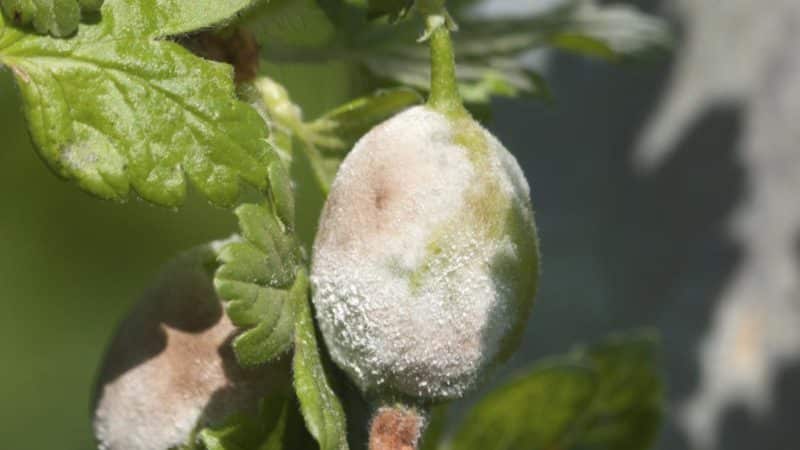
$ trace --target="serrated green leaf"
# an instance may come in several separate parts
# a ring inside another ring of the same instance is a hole
[[[302,263],[301,251],[292,231],[275,216],[271,204],[262,205],[246,204],[239,207],[236,211],[244,240],[227,243],[219,252],[219,259],[222,263],[216,273],[214,283],[219,296],[226,300],[226,310],[229,317],[236,326],[246,330],[233,341],[234,351],[240,364],[247,366],[259,365],[288,350],[291,345],[294,319],[292,312],[291,293],[297,287],[296,272]]]
[[[10,21],[18,26],[32,25],[36,32],[44,34],[48,33],[56,37],[65,37],[74,33],[78,27],[82,13],[95,12],[102,6],[103,0],[0,0],[3,12]]]
[[[0,61],[12,68],[21,91],[32,139],[42,157],[56,173],[79,184],[82,188],[103,198],[124,200],[132,187],[142,198],[161,205],[178,206],[185,197],[187,176],[212,202],[224,206],[232,205],[238,199],[240,178],[262,189],[266,186],[268,165],[275,157],[268,144],[266,127],[257,112],[235,97],[230,67],[198,58],[176,44],[148,37],[160,34],[161,10],[153,8],[163,2],[131,2],[108,0],[103,9],[103,19],[99,24],[82,26],[77,35],[67,41],[32,35],[0,25]],[[148,32],[141,35],[134,31],[142,29]],[[197,23],[206,23],[193,16]]]
[[[316,330],[312,316],[308,288],[308,279],[305,271],[301,270],[297,277],[299,288],[293,291],[292,302],[294,307],[295,327],[295,334],[294,338],[295,352],[293,361],[295,390],[301,405],[301,410],[308,429],[317,441],[321,450],[347,450],[346,421],[342,405],[331,385],[322,360],[320,347],[315,332]]]
[[[490,448],[494,450],[547,450],[551,449],[612,450],[645,450],[651,445],[657,431],[662,409],[662,392],[654,361],[655,342],[651,336],[643,334],[615,336],[596,346],[575,351],[567,357],[551,360],[535,366],[532,370],[490,393],[474,407],[461,426],[453,441],[453,448],[460,450],[474,450]]]
[[[258,415],[254,417],[242,414],[228,418],[223,426],[203,429],[198,433],[198,440],[205,450],[294,450],[310,448],[313,442],[304,427],[303,421],[297,409],[295,397],[284,394],[274,394],[264,399],[261,403]]]

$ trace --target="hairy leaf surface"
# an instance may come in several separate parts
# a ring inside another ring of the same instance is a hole
[[[227,314],[235,325],[246,330],[234,339],[233,346],[238,360],[242,365],[251,366],[262,364],[289,349],[292,343],[294,321],[291,298],[293,290],[297,289],[296,272],[303,263],[302,250],[297,242],[292,228],[294,207],[294,200],[288,178],[282,168],[282,163],[274,162],[270,167],[271,198],[263,204],[245,204],[236,209],[243,239],[230,242],[220,250],[219,257],[223,264],[217,271],[214,282],[218,293],[227,303]]]
[[[48,33],[55,37],[65,37],[73,34],[77,29],[83,13],[97,12],[103,4],[103,0],[0,0],[3,12],[11,23],[20,26],[32,25],[36,32],[43,34]]]
[[[294,307],[295,327],[294,341],[295,345],[293,366],[295,389],[308,430],[316,439],[321,450],[348,450],[346,420],[342,405],[331,385],[329,376],[323,363],[320,346],[318,342],[310,304],[308,278],[305,272],[301,270],[298,274],[298,289],[293,289],[292,302]]]
[[[84,189],[103,198],[124,200],[132,188],[143,198],[160,205],[178,206],[185,198],[187,177],[215,204],[231,206],[238,199],[240,179],[262,188],[266,186],[266,168],[274,157],[266,140],[267,132],[262,119],[251,107],[236,99],[230,67],[198,58],[176,44],[156,37],[216,23],[239,10],[226,3],[225,8],[206,2],[168,2],[164,1],[132,2],[108,0],[102,10],[102,21],[93,25],[82,25],[76,36],[66,40],[29,34],[0,23],[0,62],[11,67],[19,85],[33,142],[44,159],[57,174],[76,182]],[[201,14],[198,8],[206,3],[209,8]]]

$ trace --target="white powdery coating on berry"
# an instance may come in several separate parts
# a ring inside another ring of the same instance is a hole
[[[165,450],[185,444],[197,426],[219,425],[233,413],[255,411],[261,398],[272,390],[285,389],[289,383],[287,370],[268,366],[252,370],[239,368],[229,343],[237,329],[222,312],[222,305],[214,290],[211,277],[202,265],[208,258],[208,249],[199,248],[182,256],[164,271],[158,283],[144,295],[118,329],[105,356],[96,386],[92,421],[99,450]]]
[[[531,233],[535,233],[530,210],[528,186],[514,158],[484,129],[486,163],[478,167],[470,150],[454,143],[455,129],[446,117],[423,106],[411,108],[378,126],[361,139],[340,167],[324,210],[314,248],[312,274],[313,298],[321,330],[335,363],[344,369],[365,392],[388,390],[423,398],[457,398],[472,386],[483,369],[494,360],[518,310],[512,303],[513,289],[494,273],[497,261],[518,261],[517,248],[507,233],[491,233],[492,220],[470,220],[470,201],[483,195],[487,177],[497,188],[493,201],[521,207],[530,217]]]

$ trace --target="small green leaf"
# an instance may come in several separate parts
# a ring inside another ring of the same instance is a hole
[[[314,445],[313,440],[305,429],[302,418],[297,410],[296,399],[292,396],[284,394],[274,394],[264,399],[261,403],[258,415],[254,417],[243,414],[235,415],[227,419],[225,424],[221,427],[205,428],[198,433],[198,440],[205,450],[294,450],[310,448]]]
[[[77,30],[81,17],[81,12],[97,12],[102,5],[103,0],[0,0],[0,6],[7,17],[17,26],[25,26],[32,24],[36,32],[43,34],[48,33],[56,37],[65,37],[71,35]]]
[[[405,109],[423,102],[424,100],[419,93],[414,90],[406,88],[397,88],[378,91],[371,95],[354,100],[327,113],[307,126],[307,130],[311,132],[313,141],[319,148],[331,150],[349,151],[358,139],[375,126]]]
[[[348,450],[345,415],[341,403],[329,382],[329,376],[323,364],[320,347],[315,333],[316,329],[314,323],[309,302],[307,274],[301,270],[297,277],[298,288],[293,290],[292,301],[294,306],[295,328],[295,351],[293,363],[295,390],[299,400],[307,428],[317,441],[321,450]]]
[[[219,296],[227,301],[227,314],[235,325],[246,330],[234,340],[233,347],[238,361],[245,366],[259,365],[288,350],[292,342],[293,317],[290,292],[298,287],[295,275],[302,262],[302,254],[292,231],[276,217],[270,204],[261,205],[245,204],[236,209],[244,240],[230,242],[219,251],[219,259],[223,263],[217,271],[214,282]]]
[[[384,16],[389,16],[392,21],[406,16],[410,11],[414,3],[414,0],[368,0],[368,15],[373,18]]]
[[[651,445],[657,432],[662,412],[662,392],[654,361],[655,341],[651,335],[639,333],[625,336],[615,336],[596,346],[575,351],[566,357],[548,361],[535,366],[532,370],[490,393],[473,408],[455,436],[453,448],[460,450],[474,450],[490,448],[494,450],[547,450],[551,449],[600,450],[645,450]]]
[[[58,175],[78,183],[82,188],[103,198],[125,200],[132,188],[143,198],[159,205],[178,206],[186,196],[186,176],[213,202],[223,206],[231,206],[238,199],[240,178],[260,188],[266,188],[267,168],[275,156],[267,141],[267,131],[263,120],[255,110],[235,97],[231,67],[197,58],[175,43],[148,37],[160,35],[163,19],[162,2],[149,3],[108,0],[103,9],[103,18],[98,24],[82,26],[77,35],[67,41],[27,34],[0,24],[0,62],[11,67],[19,85],[32,139],[42,157]],[[199,25],[217,17],[213,14],[201,20],[194,16],[185,19]],[[131,30],[142,30],[143,36]]]
[[[457,62],[457,77],[459,92],[466,103],[487,103],[492,96],[514,97],[525,94],[550,100],[550,92],[544,79],[538,74],[522,65],[517,59],[500,57],[469,61],[461,59]],[[426,53],[407,52],[397,49],[397,53],[371,53],[365,57],[365,62],[372,72],[384,78],[423,90],[428,90],[430,86],[430,70],[429,59]]]
[[[422,97],[413,90],[405,88],[396,88],[382,91],[354,100],[331,111],[309,124],[302,124],[298,129],[294,147],[305,152],[319,186],[323,193],[327,194],[340,165],[347,153],[364,134],[380,123],[407,108],[422,102]]]

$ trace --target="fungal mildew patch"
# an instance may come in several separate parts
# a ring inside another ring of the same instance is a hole
[[[498,276],[498,271],[517,271],[519,276],[536,279],[538,267],[522,251],[533,252],[537,262],[535,231],[527,185],[515,160],[491,135],[472,120],[455,122],[443,115],[424,106],[411,108],[373,129],[359,141],[340,167],[323,212],[312,259],[312,284],[319,325],[334,360],[367,393],[388,390],[424,398],[457,398],[472,386],[482,371],[494,362],[521,313],[527,313],[535,285],[527,292],[516,292],[519,283],[505,283],[510,277]],[[508,228],[508,216],[516,214],[518,227]]]
[[[182,257],[165,270],[156,286],[147,292],[120,326],[106,354],[96,388],[93,406],[93,426],[100,450],[155,450],[172,448],[184,444],[198,426],[221,424],[231,413],[254,412],[260,399],[270,392],[289,387],[288,368],[277,364],[256,369],[241,369],[237,363],[229,343],[237,330],[224,313],[220,301],[214,291],[210,276],[200,263],[210,254],[205,247]]]

